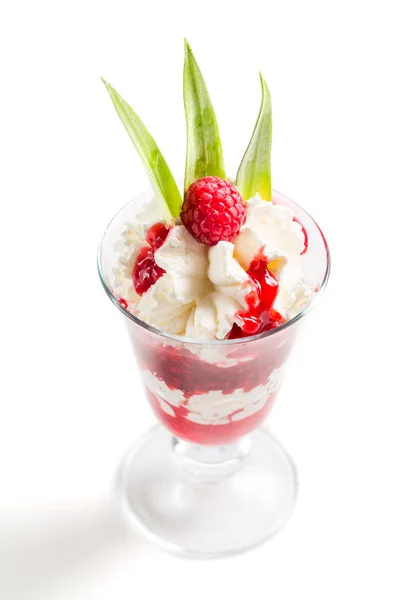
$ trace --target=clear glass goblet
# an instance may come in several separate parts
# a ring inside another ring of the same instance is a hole
[[[137,197],[118,212],[107,228],[99,247],[98,268],[102,284],[108,296],[123,316],[139,367],[146,396],[161,426],[156,427],[134,444],[125,457],[120,469],[119,492],[126,514],[152,539],[168,549],[188,555],[209,557],[234,554],[253,547],[277,532],[291,515],[296,500],[297,478],[293,462],[281,445],[270,433],[260,427],[272,408],[282,381],[286,362],[304,316],[308,313],[327,283],[330,265],[328,246],[319,227],[306,211],[286,197],[274,192],[272,202],[288,206],[307,232],[309,249],[300,257],[306,282],[315,292],[309,304],[292,320],[277,328],[253,337],[231,340],[201,341],[163,333],[146,324],[128,312],[113,293],[114,268],[118,265],[115,245],[120,239],[127,222],[146,219],[146,214],[151,215],[154,202],[152,192]]]

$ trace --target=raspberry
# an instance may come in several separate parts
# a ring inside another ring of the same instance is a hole
[[[245,220],[245,209],[243,199],[235,186],[227,181],[215,176],[207,176],[192,183],[186,193],[180,217],[183,223],[195,239],[210,246],[216,245],[220,241],[231,241],[238,235],[240,228]]]

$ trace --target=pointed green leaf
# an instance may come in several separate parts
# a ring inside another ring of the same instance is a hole
[[[262,89],[262,98],[261,105],[257,120],[253,134],[238,170],[236,184],[241,193],[244,200],[246,201],[257,193],[266,201],[271,200],[271,152],[272,130],[271,98],[269,90],[265,81],[260,72],[260,77]]]
[[[187,133],[187,145],[185,179],[185,190],[195,181],[201,177],[214,175],[226,179],[224,164],[222,146],[215,114],[203,77],[189,45],[185,39],[185,56],[183,86]]]
[[[182,200],[181,195],[171,172],[161,152],[153,138],[140,119],[130,106],[109,83],[102,79],[108,91],[115,108],[125,128],[137,150],[143,162],[155,192],[162,197],[166,204],[168,211],[175,217],[179,217],[182,204]]]

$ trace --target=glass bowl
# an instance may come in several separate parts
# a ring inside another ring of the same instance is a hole
[[[273,192],[273,202],[290,208],[307,233],[308,249],[300,258],[305,283],[315,291],[309,303],[296,317],[279,327],[252,337],[229,340],[201,341],[165,333],[146,324],[127,311],[113,291],[114,271],[117,266],[116,246],[128,222],[154,220],[155,208],[159,205],[150,191],[138,196],[119,211],[107,228],[101,242],[98,255],[98,269],[105,292],[123,317],[139,368],[146,396],[161,426],[156,427],[129,450],[121,466],[118,489],[125,513],[133,521],[151,538],[168,549],[194,556],[217,556],[237,553],[254,546],[271,536],[285,523],[291,514],[296,500],[297,479],[292,460],[270,433],[260,427],[273,407],[284,375],[286,363],[304,317],[313,307],[328,281],[330,265],[329,249],[321,230],[309,214],[297,204],[277,192]]]

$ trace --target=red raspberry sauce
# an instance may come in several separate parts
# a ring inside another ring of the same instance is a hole
[[[171,228],[166,226],[164,223],[160,222],[153,225],[148,231],[146,236],[146,240],[150,246],[156,250],[160,248],[164,243],[169,232]]]
[[[162,268],[157,265],[154,257],[156,250],[160,248],[165,241],[170,229],[164,224],[160,222],[152,226],[147,232],[146,241],[149,245],[142,248],[139,252],[132,273],[132,278],[134,287],[137,294],[141,295],[148,291],[165,272]]]
[[[255,284],[256,294],[252,293],[247,296],[246,300],[249,307],[247,311],[240,311],[237,315],[245,322],[240,328],[236,323],[227,337],[230,339],[235,339],[249,337],[275,328],[284,323],[282,316],[273,307],[279,288],[278,282],[269,270],[267,266],[268,260],[260,251],[251,263],[247,273]]]
[[[205,394],[216,389],[225,394],[230,394],[240,387],[246,392],[260,385],[265,384],[272,371],[283,365],[290,351],[290,343],[278,346],[283,339],[290,341],[290,335],[282,333],[277,346],[268,339],[255,342],[256,346],[247,345],[242,348],[234,348],[228,358],[239,361],[233,366],[223,366],[205,361],[199,357],[183,347],[172,348],[152,343],[146,334],[140,337],[138,341],[134,340],[139,367],[144,370],[149,370],[172,390],[179,389],[186,398],[199,394]]]
[[[275,369],[284,365],[291,349],[294,337],[292,330],[283,331],[275,337],[265,338],[247,345],[232,348],[229,359],[238,360],[236,364],[228,366],[207,362],[183,347],[173,347],[160,344],[146,333],[137,336],[137,330],[132,338],[135,347],[139,368],[144,371],[148,370],[171,389],[179,389],[187,400],[195,394],[204,394],[217,390],[228,396],[238,389],[248,392],[258,386],[265,384]],[[194,443],[217,444],[227,443],[249,432],[262,423],[271,409],[278,390],[273,392],[261,410],[240,420],[232,420],[233,413],[229,418],[231,422],[223,424],[207,424],[195,423],[187,418],[188,412],[185,400],[179,407],[171,406],[174,416],[166,413],[161,407],[158,400],[150,390],[146,389],[149,401],[157,417],[174,435]]]

